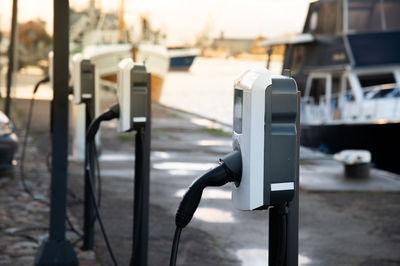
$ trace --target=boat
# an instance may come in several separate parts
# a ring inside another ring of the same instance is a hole
[[[195,48],[177,47],[168,47],[169,63],[169,71],[189,71],[189,70],[195,59],[199,54],[200,53],[199,49]]]
[[[283,45],[285,49],[282,71],[290,68],[291,75],[296,81],[301,92],[301,145],[332,153],[347,149],[362,149],[370,151],[375,167],[400,174],[400,165],[395,155],[400,149],[400,23],[398,16],[400,12],[400,1],[390,0],[321,0],[310,4],[304,27],[302,33],[284,38],[267,40],[259,44],[268,48],[268,54],[271,55],[274,48]]]
[[[128,41],[128,34],[125,28],[123,18],[123,0],[121,4],[119,15],[103,13],[95,8],[95,1],[91,0],[87,12],[81,14],[72,25],[70,32],[70,40],[71,54],[81,52],[85,58],[94,60],[97,72],[101,73],[99,82],[102,87],[107,87],[116,88],[118,64],[120,60],[130,57],[137,63],[142,63],[146,66],[146,70],[151,74],[151,99],[155,102],[159,102],[161,97],[163,82],[168,71],[169,63],[169,59],[166,46],[148,41],[140,41],[136,43]]]

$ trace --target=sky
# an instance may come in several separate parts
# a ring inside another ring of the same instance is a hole
[[[207,27],[210,37],[217,37],[223,31],[225,37],[240,38],[254,38],[258,36],[273,37],[287,33],[300,32],[303,26],[310,0],[125,0],[125,20],[128,28],[133,28],[139,14],[145,14],[150,18],[152,29],[159,29],[167,34],[167,43],[171,45],[177,45],[189,43]],[[53,0],[19,0],[19,23],[39,17],[48,22],[47,29],[52,32],[52,10]],[[12,4],[12,0],[0,0],[0,28],[4,30],[9,28]],[[117,10],[120,0],[95,0],[101,4],[103,10]],[[70,0],[70,7],[82,10],[88,5],[88,0]]]

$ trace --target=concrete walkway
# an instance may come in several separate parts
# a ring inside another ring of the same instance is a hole
[[[398,220],[400,214],[399,193],[377,192],[320,192],[316,193],[302,189],[300,196],[300,265],[400,265],[400,224]],[[203,118],[174,110],[158,105],[153,105],[153,114],[150,229],[149,265],[167,265],[174,228],[174,216],[181,197],[186,189],[195,178],[214,165],[221,156],[231,151],[230,135],[216,129],[224,126]],[[212,188],[206,189],[199,207],[192,222],[183,230],[177,265],[266,265],[268,240],[268,211],[241,212],[233,208],[230,199],[230,184],[220,188]],[[130,256],[133,186],[133,138],[116,133],[115,123],[109,123],[103,129],[102,144],[103,154],[100,158],[103,180],[103,201],[102,210],[111,239],[122,265],[127,265]],[[76,190],[82,187],[82,164],[70,162],[71,183]],[[102,262],[107,265],[111,262],[104,247],[104,242],[98,233],[96,252]],[[318,169],[326,171],[326,165],[313,161],[313,170],[306,173],[311,177],[314,170],[318,177]],[[333,164],[329,169],[343,170]],[[302,177],[306,166],[301,166]]]
[[[300,190],[300,265],[400,265],[400,196],[399,192],[373,191],[345,191],[335,190],[329,191],[306,189]],[[181,197],[194,178],[201,174],[217,162],[219,158],[231,150],[230,135],[214,128],[222,126],[204,118],[180,112],[154,104],[153,109],[153,119],[150,215],[149,265],[168,265],[169,256],[174,229],[174,216]],[[268,211],[241,212],[233,208],[230,199],[230,184],[220,188],[206,189],[199,207],[192,222],[183,230],[178,257],[178,265],[237,265],[254,266],[267,264],[268,233]],[[133,134],[117,134],[114,121],[103,126],[101,166],[103,195],[101,209],[106,227],[120,265],[128,265],[130,260],[133,204]],[[37,111],[39,115],[35,117],[33,124],[34,143],[38,148],[30,158],[43,158],[49,150],[49,136],[45,134],[48,124],[47,102],[37,103]],[[82,196],[83,170],[83,163],[71,161],[69,167],[69,187],[78,196]],[[301,166],[301,179],[305,173],[311,177],[318,178],[329,169],[339,173],[343,170],[336,165],[327,166],[319,159]],[[97,227],[95,254],[102,265],[111,265],[101,234]],[[82,223],[83,206],[78,204],[70,207],[71,217],[77,217],[77,225]],[[6,218],[17,207],[2,202],[3,213]],[[18,186],[17,182],[9,183],[8,190]],[[47,219],[37,221],[41,225],[47,226]],[[5,258],[4,248],[0,245],[1,258]],[[35,216],[27,215],[27,222],[31,223]],[[0,227],[1,232],[5,232],[4,227]],[[21,113],[26,109],[21,106]],[[0,194],[4,194],[3,186]]]

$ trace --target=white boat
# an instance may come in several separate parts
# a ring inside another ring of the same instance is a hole
[[[126,31],[121,28],[121,24],[118,29],[115,25],[116,15],[103,13],[98,15],[99,11],[94,7],[94,3],[92,0],[87,13],[82,15],[71,27],[71,52],[77,51],[82,53],[84,58],[90,59],[95,62],[97,72],[101,73],[99,82],[103,85],[116,86],[116,80],[117,68],[119,61],[125,58],[131,58],[136,62],[145,64],[147,70],[151,75],[151,85],[152,101],[158,102],[161,97],[163,82],[168,71],[169,59],[166,47],[162,45],[149,43],[140,43],[137,45],[126,41]]]
[[[200,52],[199,49],[195,48],[175,47],[169,47],[168,49],[169,61],[169,70],[172,71],[189,71],[190,68],[193,62]]]

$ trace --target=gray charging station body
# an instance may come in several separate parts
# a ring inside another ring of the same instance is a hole
[[[298,92],[296,82],[291,78],[282,76],[272,77],[269,71],[264,68],[255,68],[240,75],[235,82],[233,134],[233,148],[240,151],[242,156],[242,176],[241,183],[233,185],[232,198],[234,206],[242,210],[264,209],[277,204],[290,201],[294,196],[297,171],[297,129],[296,124],[298,117]]]
[[[90,60],[84,59],[81,63],[81,94],[82,100],[92,99],[94,95],[94,70],[94,64],[92,64]]]
[[[126,132],[138,129],[145,126],[148,115],[147,113],[149,102],[148,96],[150,85],[150,79],[149,75],[146,71],[145,65],[134,63],[130,57],[121,61],[119,65],[118,84],[118,98],[120,106],[120,116],[118,128],[119,132]]]
[[[291,201],[294,195],[297,170],[297,133],[296,121],[298,116],[297,111],[298,100],[297,87],[296,83],[292,78],[284,77],[276,77],[272,79],[272,85],[266,89],[265,127],[264,158],[265,163],[264,174],[264,207],[273,206],[280,203]]]
[[[93,101],[94,97],[94,81],[95,69],[94,65],[90,60],[86,59],[85,60],[81,54],[76,54],[73,58],[73,81],[74,93],[73,104],[79,104],[83,102]]]

